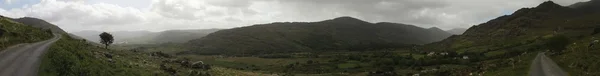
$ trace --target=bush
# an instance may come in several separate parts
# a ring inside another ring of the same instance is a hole
[[[590,35],[593,35],[599,33],[600,33],[600,27],[596,27],[595,29],[594,27],[593,33]]]
[[[558,35],[554,36],[550,38],[546,41],[545,46],[550,50],[555,51],[559,51],[559,52],[565,49],[566,49],[566,47],[570,42],[568,38],[566,36],[562,35]]]

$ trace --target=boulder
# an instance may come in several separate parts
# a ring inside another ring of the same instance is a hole
[[[161,64],[160,67],[160,69],[168,73],[173,74],[173,75],[177,73],[177,70],[176,69],[165,64]]]
[[[193,63],[191,64],[193,65],[203,65],[204,64],[203,61],[197,61]]]
[[[210,65],[202,63],[204,62],[202,61],[197,61],[191,64],[191,68],[198,69],[202,69],[206,70],[211,69]]]

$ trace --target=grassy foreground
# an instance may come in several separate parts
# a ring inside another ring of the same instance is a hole
[[[255,73],[241,70],[231,69],[220,67],[212,67],[215,69],[201,69],[193,68],[181,65],[178,61],[181,60],[185,60],[184,58],[174,57],[163,57],[155,55],[157,53],[136,52],[133,50],[125,50],[105,49],[101,46],[94,45],[81,40],[74,39],[63,35],[64,36],[50,47],[48,52],[43,57],[39,71],[39,76],[203,76],[207,75],[216,76],[230,76],[234,75],[257,76],[271,75],[267,74]]]
[[[143,74],[144,70],[139,70],[140,67],[132,66],[127,64],[119,59],[115,59],[114,62],[110,62],[109,58],[102,56],[102,53],[107,51],[106,49],[94,46],[89,45],[85,42],[67,37],[67,35],[63,35],[64,37],[55,43],[43,57],[39,71],[39,76],[150,76],[144,72]]]

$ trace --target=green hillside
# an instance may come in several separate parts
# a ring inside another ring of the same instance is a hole
[[[201,38],[209,34],[217,31],[221,29],[197,29],[195,30],[170,30],[148,34],[141,36],[127,39],[123,39],[129,44],[152,44],[171,43],[184,43],[189,41],[190,40]]]
[[[38,28],[37,28],[23,24],[13,21],[9,18],[1,16],[0,17],[0,30],[1,28],[0,32],[0,49],[6,49],[7,47],[22,43],[29,43],[41,41],[52,38],[53,37],[52,32],[49,31],[51,30],[45,30]]]
[[[294,52],[320,51],[343,50],[356,50],[377,49],[398,47],[411,45],[412,44],[424,44],[444,39],[451,34],[437,28],[427,29],[418,27],[411,25],[384,22],[380,23],[371,23],[349,17],[341,17],[333,19],[317,22],[287,22],[279,23],[263,24],[218,31],[202,38],[193,40],[187,43],[192,47],[194,47],[190,53],[203,54],[238,54],[236,55],[249,54],[285,53]]]
[[[153,73],[144,73],[148,70],[144,70],[144,68],[138,66],[134,66],[123,60],[125,58],[116,58],[114,59],[105,57],[104,55],[111,51],[103,48],[94,46],[88,43],[81,40],[74,39],[64,35],[61,39],[52,45],[48,52],[44,56],[40,68],[39,75],[44,76],[65,76],[88,75],[94,75],[105,76],[109,75],[114,76],[144,76],[153,75]],[[115,62],[109,62],[109,58],[110,60]]]
[[[14,21],[25,24],[25,25],[29,25],[37,28],[41,28],[45,30],[50,30],[55,33],[67,33],[59,27],[55,25],[45,21],[41,19],[29,17],[22,17],[24,18],[11,19]]]
[[[599,59],[595,55],[600,53],[587,51],[596,49],[587,47],[593,39],[598,37],[597,33],[600,26],[600,13],[590,10],[588,5],[576,5],[579,7],[566,7],[558,5],[551,1],[543,3],[536,7],[532,8],[524,8],[515,12],[511,15],[502,16],[485,23],[471,27],[464,34],[453,36],[439,42],[428,44],[419,49],[423,51],[455,51],[461,54],[469,54],[473,53],[481,55],[470,55],[470,57],[481,57],[481,59],[477,59],[479,65],[486,66],[497,66],[497,63],[486,63],[487,61],[495,59],[506,60],[510,57],[516,57],[531,53],[547,51],[562,68],[565,69],[575,76],[588,75],[599,75],[598,71],[586,68],[598,68],[594,59]],[[495,72],[508,72],[511,70],[498,70]],[[595,3],[579,3],[582,4],[597,4]],[[589,2],[599,2],[597,0]],[[527,68],[522,68],[526,71]],[[593,8],[597,10],[599,8]]]

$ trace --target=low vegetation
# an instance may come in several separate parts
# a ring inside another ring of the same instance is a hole
[[[134,50],[124,50],[106,49],[101,45],[97,45],[81,40],[71,38],[63,34],[64,37],[52,45],[47,53],[43,57],[39,71],[39,76],[118,76],[166,76],[170,75],[183,76],[196,76],[219,75],[265,75],[263,74],[255,73],[232,69],[223,68],[219,66],[213,66],[208,64],[204,64],[204,62],[181,57],[176,57],[171,54],[168,54],[160,52],[141,52]]]
[[[83,75],[88,76],[92,75],[105,76],[148,76],[153,74],[151,73],[146,73],[147,71],[140,69],[143,67],[131,65],[120,57],[110,55],[108,50],[103,48],[91,45],[83,41],[70,38],[70,37],[65,36],[56,42],[43,57],[39,72],[41,76],[72,76]]]
[[[43,60],[40,75],[60,76],[69,75],[116,75],[133,76],[140,75],[144,76],[153,75],[181,75],[202,76],[206,75],[229,76],[233,75],[252,76],[284,75],[328,76],[345,75],[370,76],[408,76],[413,75],[436,76],[464,76],[473,75],[496,76],[526,76],[530,69],[530,64],[537,54],[543,52],[556,61],[561,67],[572,75],[579,76],[589,76],[600,75],[598,56],[600,47],[597,22],[600,22],[600,13],[578,10],[574,8],[563,7],[550,1],[547,1],[534,8],[523,8],[510,15],[502,16],[485,23],[473,27],[461,35],[455,35],[441,41],[423,45],[405,45],[401,40],[407,41],[403,33],[399,35],[389,32],[399,32],[382,26],[392,26],[396,28],[409,28],[413,26],[400,26],[400,24],[381,23],[373,24],[347,17],[313,23],[277,23],[237,28],[230,30],[224,30],[211,34],[204,38],[193,40],[184,44],[168,43],[164,44],[132,45],[120,45],[112,49],[106,49],[75,39],[64,37],[53,46]],[[362,28],[345,28],[353,26],[359,27],[363,25],[374,25],[365,30],[376,30],[378,31],[355,31]],[[426,43],[429,39],[422,41],[406,42],[407,43]],[[296,25],[315,26],[313,27],[301,27]],[[436,28],[424,29],[429,31],[436,30]],[[578,5],[578,7],[585,7],[585,5]]]
[[[52,38],[53,37],[52,32],[48,30],[44,30],[30,26],[19,23],[11,20],[12,19],[1,17],[0,15],[0,51],[6,49],[7,47],[22,43],[29,43],[41,41]]]

